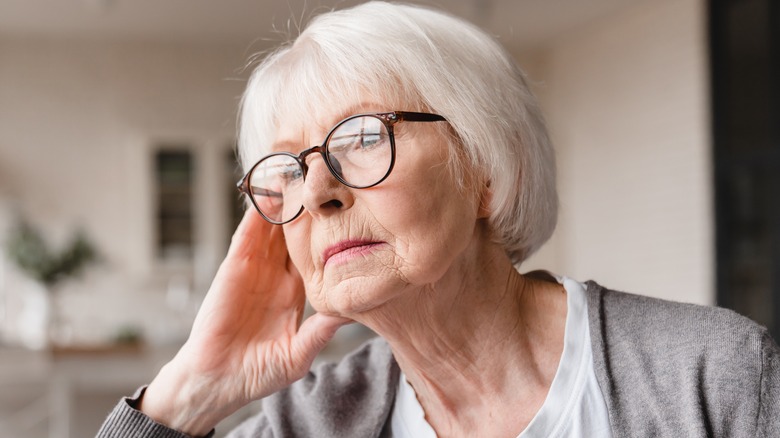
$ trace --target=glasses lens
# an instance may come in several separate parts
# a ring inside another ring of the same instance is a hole
[[[291,156],[284,154],[275,154],[264,158],[254,169],[249,178],[249,186],[254,203],[266,218],[277,223],[283,223],[293,219],[302,210],[302,202],[303,170],[297,160]]]
[[[327,148],[327,157],[332,169],[346,182],[350,185],[359,188],[372,186],[385,178],[389,172],[392,164],[392,148],[387,127],[379,118],[372,116],[360,116],[345,121],[336,128],[328,139]]]

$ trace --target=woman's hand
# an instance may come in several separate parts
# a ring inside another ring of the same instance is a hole
[[[266,396],[287,386],[305,375],[317,354],[348,319],[320,314],[313,315],[300,324],[305,304],[304,288],[301,278],[289,258],[281,227],[266,222],[250,208],[234,234],[228,254],[219,269],[195,320],[189,339],[173,360],[164,367],[147,389],[142,399],[140,409],[156,421],[193,436],[205,435],[220,421],[248,402]]]

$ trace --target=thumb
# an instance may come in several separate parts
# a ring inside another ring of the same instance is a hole
[[[343,326],[353,322],[351,319],[340,317],[327,315],[320,313],[316,313],[304,321],[293,339],[292,346],[292,352],[302,363],[311,364],[316,356],[333,337],[338,329]]]

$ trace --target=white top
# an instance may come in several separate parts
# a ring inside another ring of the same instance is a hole
[[[519,434],[517,438],[546,437],[611,437],[607,407],[602,393],[598,385],[594,371],[587,312],[587,305],[585,287],[577,281],[564,277],[555,277],[564,287],[567,293],[567,313],[564,340],[564,348],[556,374],[544,403],[525,430]],[[413,389],[402,372],[391,418],[391,426],[394,438],[436,438],[436,433],[425,419],[425,415]]]

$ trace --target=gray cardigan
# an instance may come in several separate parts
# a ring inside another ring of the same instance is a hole
[[[593,282],[587,282],[588,312],[596,376],[605,398],[614,437],[780,437],[780,349],[764,329],[748,319],[724,309],[671,302],[607,290]],[[322,365],[303,379],[262,401],[262,411],[231,432],[230,437],[390,437],[389,420],[400,373],[387,342],[377,337],[337,364]],[[126,398],[116,406],[98,433],[98,437],[185,437],[179,433],[154,422],[132,407],[134,399]]]

